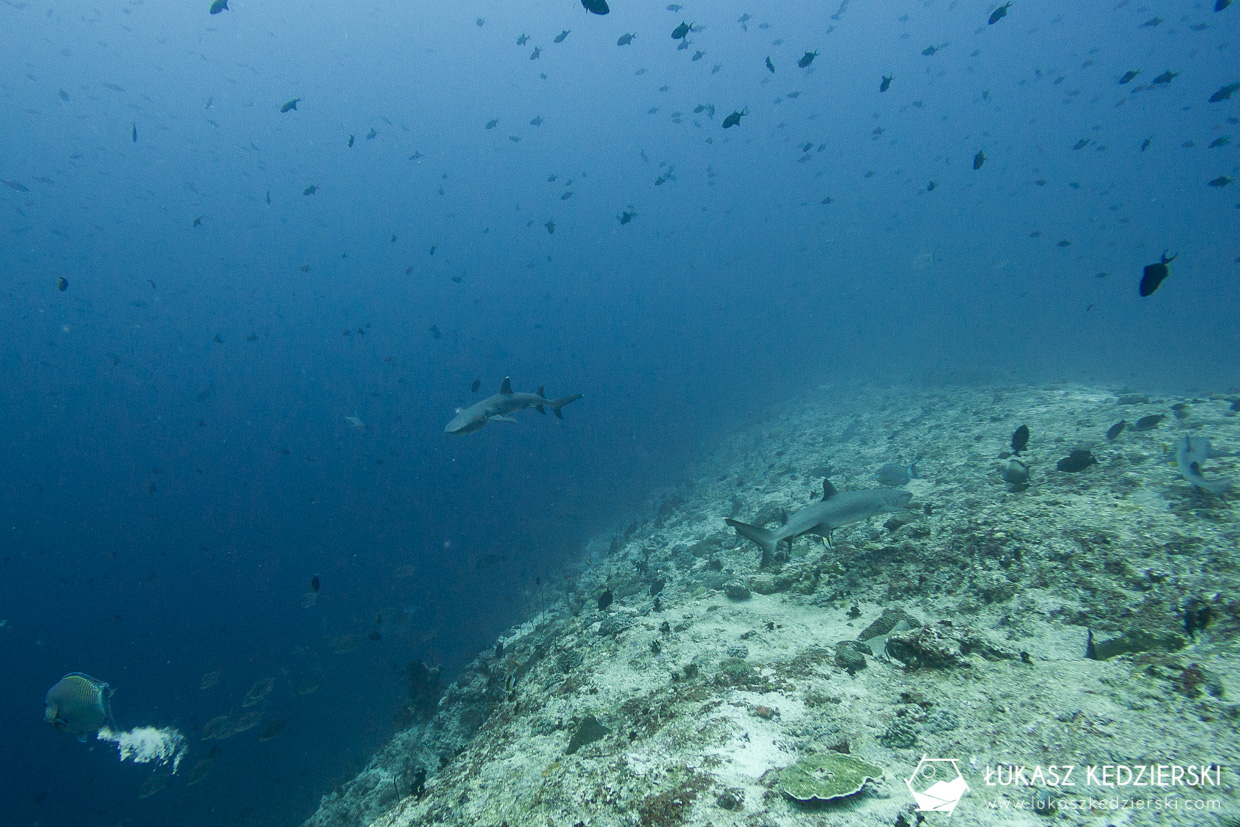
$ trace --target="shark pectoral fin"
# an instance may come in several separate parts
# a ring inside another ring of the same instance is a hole
[[[511,416],[493,416],[489,418],[489,421],[495,421],[508,423],[512,424],[516,424],[517,421]]]

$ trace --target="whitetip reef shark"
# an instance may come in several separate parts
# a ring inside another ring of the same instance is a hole
[[[445,433],[462,435],[479,431],[488,421],[516,422],[510,415],[527,408],[533,408],[544,415],[549,407],[557,418],[563,419],[560,408],[583,397],[579,394],[552,399],[544,398],[544,387],[539,387],[536,393],[517,393],[512,390],[509,377],[505,377],[499,393],[458,411],[445,428]]]
[[[893,513],[903,511],[912,497],[911,492],[899,489],[881,488],[842,492],[838,492],[827,478],[823,480],[823,499],[793,513],[779,528],[772,531],[728,518],[724,521],[742,535],[763,548],[763,565],[776,550],[780,542],[787,541],[790,549],[793,538],[812,533],[823,537],[830,547],[832,532],[841,527],[883,513]]]

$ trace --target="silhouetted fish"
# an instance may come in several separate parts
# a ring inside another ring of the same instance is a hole
[[[773,73],[775,72],[775,68],[769,56],[765,57],[765,65],[769,72]]]
[[[581,0],[583,7],[591,13],[599,15],[604,15],[608,14],[610,10],[606,0]]]
[[[559,34],[556,35],[553,43],[564,43],[564,38],[568,37],[569,33],[568,29],[562,29]]]
[[[1119,84],[1126,84],[1132,81],[1140,74],[1141,70],[1137,69],[1138,70],[1130,70],[1125,72],[1118,81]]]
[[[1178,255],[1167,256],[1167,251],[1164,251],[1160,258],[1160,262],[1145,266],[1139,286],[1139,293],[1141,297],[1147,297],[1154,293],[1169,274],[1169,265]]]
[[[213,15],[219,13],[224,10],[230,10],[228,4],[228,0],[214,0],[209,9],[209,13]]]
[[[993,11],[988,20],[988,25],[993,25],[1006,16],[1011,5],[1011,0],[1000,6]]]
[[[684,39],[693,27],[691,25],[683,21],[673,31],[670,36],[674,39]]]
[[[475,379],[471,386],[471,392],[476,393],[480,390],[481,384],[481,379]]]
[[[292,110],[297,110],[297,104],[303,99],[297,98],[285,102],[280,109],[280,113],[286,113]]]
[[[739,125],[740,121],[742,117],[749,114],[746,106],[746,108],[740,111],[735,111],[724,119],[722,126],[725,129]]]
[[[802,68],[806,68],[811,65],[814,59],[819,53],[817,50],[811,52],[807,51],[802,58],[798,59],[798,67]]]
[[[1026,425],[1022,424],[1014,432],[1011,439],[1011,446],[1013,453],[1018,456],[1027,446],[1030,436],[1030,430]]]
[[[893,77],[889,75],[884,75],[880,84],[880,93],[887,91],[890,87]]]
[[[980,169],[986,160],[986,156],[983,150],[979,149],[974,158],[973,163],[973,169],[976,170]]]

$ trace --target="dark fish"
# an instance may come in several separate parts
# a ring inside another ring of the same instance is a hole
[[[350,149],[354,145],[355,137],[354,133],[350,133],[348,138],[347,145]]]
[[[554,38],[553,42],[557,44],[563,42],[570,33],[570,30],[562,30],[562,32]]]
[[[1003,5],[995,9],[990,16],[988,20],[988,25],[993,25],[1003,18],[1008,14],[1008,10],[1011,5],[1010,0]]]
[[[368,140],[373,140],[377,135],[377,131],[373,128],[371,128],[368,133],[365,137]]]
[[[131,127],[131,136],[132,142],[136,143],[138,139],[138,135],[136,129],[136,123],[133,123]]]
[[[522,46],[526,44],[529,39],[528,35],[523,34],[518,37],[516,44]]]
[[[589,12],[598,15],[604,15],[608,14],[610,10],[606,0],[582,0],[583,7]]]
[[[618,217],[619,223],[623,225],[629,223],[636,215],[636,213],[631,211],[623,211],[621,215]]]
[[[1214,8],[1214,12],[1219,12],[1225,9],[1231,4],[1232,0],[1216,0]]]
[[[1186,632],[1193,638],[1197,630],[1204,630],[1211,620],[1211,607],[1197,598],[1191,598],[1184,609],[1184,624]]]
[[[765,66],[771,73],[775,73],[775,69],[773,63],[768,55],[765,59]]]
[[[598,607],[600,611],[606,610],[612,603],[614,598],[612,590],[608,588],[601,593],[598,599]]]
[[[1230,140],[1229,136],[1223,136],[1216,139],[1209,144],[1207,148],[1216,148],[1228,145],[1230,144]]]
[[[485,128],[489,130],[495,128],[498,124],[498,119],[491,119],[486,123]]]
[[[230,10],[228,4],[228,0],[213,0],[208,12],[213,15],[219,13],[224,10]]]
[[[1148,137],[1143,140],[1140,150],[1143,152],[1151,145],[1152,139],[1151,137]]]
[[[56,283],[57,289],[62,292],[66,291],[69,283],[64,277],[59,277]]]
[[[70,97],[66,91],[62,88],[58,90],[58,94],[60,98],[64,101],[68,102],[70,99]]]
[[[816,50],[812,52],[807,51],[802,58],[798,60],[798,68],[806,68],[811,65],[815,57],[820,53]]]
[[[555,230],[555,225],[553,221],[549,219],[544,225],[546,228],[549,234],[553,234]]]
[[[541,48],[536,46],[530,55],[529,60],[536,60],[540,58]]]
[[[1140,25],[1142,29],[1151,29],[1163,22],[1162,18],[1156,15]]]
[[[890,87],[892,80],[894,79],[893,76],[888,75],[884,75],[880,84],[880,93],[887,91]]]
[[[1122,75],[1118,81],[1121,85],[1129,83],[1133,80],[1140,74],[1141,70],[1137,69],[1138,70],[1129,70]]]
[[[740,111],[735,111],[724,119],[722,125],[725,129],[739,125],[741,118],[749,114],[746,106],[746,108]]]
[[[1152,81],[1151,85],[1159,85],[1168,84],[1180,73],[1168,70],[1158,76]]]
[[[1030,431],[1028,427],[1022,424],[1014,432],[1011,438],[1011,446],[1013,453],[1018,456],[1027,446],[1030,436]]]
[[[973,160],[973,169],[976,170],[980,169],[986,160],[986,156],[983,150],[978,150]]]
[[[297,103],[303,99],[296,98],[284,103],[280,109],[280,113],[286,113],[292,110],[297,110]]]
[[[1120,420],[1120,421],[1111,426],[1106,432],[1106,437],[1108,441],[1113,441],[1124,431],[1127,425],[1126,420]]]
[[[29,192],[30,190],[24,185],[19,182],[0,179],[0,183],[3,183],[10,188],[18,192]]]
[[[442,335],[441,331],[437,325],[432,325],[429,329],[434,339],[441,339]]]
[[[1155,414],[1142,417],[1135,422],[1132,429],[1139,432],[1149,431],[1157,427],[1166,416],[1163,414]]]
[[[1097,460],[1089,449],[1073,449],[1069,456],[1058,461],[1056,466],[1059,471],[1070,473],[1074,473],[1082,471],[1086,469],[1093,464],[1097,464]]]
[[[288,719],[274,719],[266,724],[258,733],[257,740],[261,742],[269,740],[277,736],[287,727]]]
[[[1223,187],[1233,182],[1235,180],[1225,175],[1211,180],[1208,183],[1209,186],[1219,188]]]
[[[942,48],[941,46],[937,47],[933,45],[930,45],[920,53],[924,56],[933,56],[936,52]]]
[[[617,46],[629,45],[632,41],[636,34],[626,33],[621,36],[617,41]]]
[[[320,589],[320,578],[316,575],[311,578],[310,584],[312,592],[317,593]]]
[[[1168,258],[1166,250],[1160,257],[1160,262],[1145,266],[1139,285],[1139,293],[1141,297],[1147,297],[1154,293],[1169,274],[1169,269],[1167,265],[1177,257],[1178,253]]]
[[[471,386],[471,393],[477,393],[481,386],[481,379],[475,379]]]
[[[1090,143],[1090,139],[1082,138],[1073,146],[1073,150],[1079,150],[1085,147]]]
[[[692,29],[692,25],[682,21],[682,23],[675,28],[671,34],[672,39],[684,39]]]
[[[933,191],[937,185],[935,181],[932,180],[928,182],[926,189],[928,191]]]
[[[543,123],[543,119],[539,116],[535,116],[529,123],[534,126],[539,126]]]
[[[317,185],[312,184],[306,187],[303,191],[303,195],[307,196],[312,195],[317,191]]]

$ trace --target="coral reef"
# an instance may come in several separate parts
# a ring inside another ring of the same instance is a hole
[[[984,783],[987,768],[1050,764],[1097,765],[1208,762],[1224,768],[1218,786],[1125,792],[1133,799],[1213,800],[1212,824],[1240,820],[1238,706],[1232,699],[1240,677],[1240,496],[1204,494],[1177,473],[1170,446],[1184,432],[1210,437],[1221,450],[1240,449],[1235,395],[1172,398],[1094,387],[822,388],[724,439],[677,490],[654,497],[623,529],[591,540],[560,595],[549,595],[540,614],[504,634],[502,652],[482,654],[458,675],[426,716],[398,734],[358,777],[327,797],[306,827],[526,826],[769,827],[915,824],[921,821],[906,785],[924,757],[957,758],[969,788],[951,817],[954,826],[1041,824],[1056,811],[1065,823],[1200,824],[1203,816],[1185,805],[1068,815],[1100,791],[1031,782],[1008,787]],[[805,536],[760,569],[761,553],[722,522],[732,514],[770,523],[821,496],[824,475],[841,491],[871,487],[879,467],[917,458],[910,510],[841,527],[831,547]],[[1019,485],[1012,482],[1010,438],[1020,424],[1028,427]],[[1083,470],[1057,469],[1057,462],[1079,447],[1093,459]],[[1235,477],[1238,459],[1224,453],[1211,472]]]

